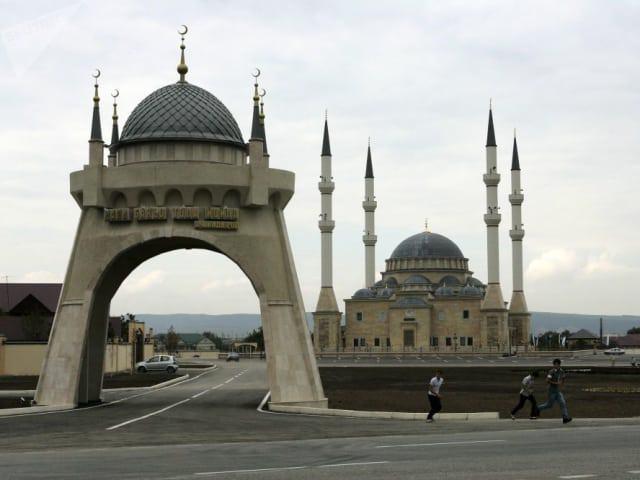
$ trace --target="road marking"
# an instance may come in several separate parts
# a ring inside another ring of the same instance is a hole
[[[596,475],[594,474],[582,474],[578,475],[574,475],[560,476],[557,478],[564,479],[572,479],[591,478],[596,477]]]
[[[384,464],[391,463],[388,461],[376,461],[372,462],[357,462],[349,463],[333,464],[321,465],[316,468],[330,468],[339,467],[354,466],[373,465],[380,464]]]
[[[448,442],[427,443],[411,444],[389,445],[376,446],[375,448],[395,448],[406,447],[429,446],[459,445],[479,444],[488,443],[505,443],[507,440],[480,440],[476,441],[470,441]]]
[[[303,469],[308,468],[305,466],[297,466],[293,467],[282,467],[254,469],[236,470],[205,472],[196,473],[193,475],[204,476],[210,476],[223,474],[242,473],[251,473],[273,471],[279,471],[292,470]]]
[[[188,398],[170,405],[154,412],[152,412],[143,416],[128,420],[119,424],[111,426],[106,428],[106,430],[113,430],[150,417],[164,412],[175,407],[185,403],[191,400],[191,398]]]
[[[630,470],[632,471],[628,471],[627,473],[634,474],[640,474],[640,470]]]
[[[191,398],[193,399],[197,398],[202,395],[208,392],[209,391],[211,390],[207,389],[199,393],[192,396]]]

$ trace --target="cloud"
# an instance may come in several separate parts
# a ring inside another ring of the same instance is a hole
[[[123,290],[128,293],[136,293],[148,290],[152,287],[162,283],[166,276],[166,272],[162,270],[154,270],[147,273],[127,279],[123,285]]]
[[[27,283],[60,283],[62,280],[60,276],[49,271],[43,271],[35,271],[26,273],[17,281]]]
[[[626,265],[615,263],[609,252],[604,252],[599,255],[590,257],[587,261],[586,265],[582,268],[582,272],[587,275],[618,274],[630,273],[639,270],[636,268]]]
[[[574,251],[561,248],[555,248],[545,252],[530,262],[526,273],[527,277],[533,280],[537,280],[575,271],[579,266],[578,256]]]
[[[214,291],[222,288],[239,287],[250,286],[250,281],[246,278],[242,278],[238,279],[213,280],[201,285],[200,290],[204,292],[210,291]]]

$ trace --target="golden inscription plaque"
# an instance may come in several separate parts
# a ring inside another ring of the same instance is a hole
[[[199,230],[237,230],[240,224],[236,221],[204,220],[199,220],[194,222],[194,227]]]
[[[138,208],[134,208],[134,217],[138,222],[149,221],[163,221],[167,220],[167,207],[140,207]]]
[[[219,207],[208,207],[204,209],[204,219],[209,220],[221,220],[234,221],[238,219],[239,215],[239,208]]]
[[[108,222],[130,222],[132,219],[131,212],[131,208],[116,208],[112,209],[104,209],[104,220]]]
[[[190,207],[182,206],[180,207],[172,207],[171,210],[172,218],[175,220],[198,220],[200,217],[200,207]]]

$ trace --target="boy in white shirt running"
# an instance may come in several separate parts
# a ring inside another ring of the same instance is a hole
[[[440,389],[444,381],[441,370],[436,370],[436,375],[430,380],[428,390],[428,398],[430,406],[430,410],[427,417],[427,422],[429,423],[434,421],[434,415],[441,411],[442,407],[441,402]]]
[[[521,383],[520,397],[517,405],[511,410],[511,418],[515,421],[515,414],[524,407],[526,401],[529,400],[531,405],[530,419],[536,419],[538,415],[537,403],[533,393],[534,378],[538,373],[533,369],[528,375],[524,377]]]

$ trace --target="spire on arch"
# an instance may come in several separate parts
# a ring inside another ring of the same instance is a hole
[[[118,115],[117,112],[117,98],[119,95],[119,90],[115,89],[111,95],[113,98],[113,111],[112,118],[113,122],[112,129],[111,141],[109,147],[110,153],[114,154],[116,146],[119,141]]]
[[[98,81],[99,76],[100,77],[101,73],[99,69],[96,69],[95,73],[92,75],[95,80],[94,88],[94,92],[93,103],[94,103],[91,129],[90,141],[96,141],[101,142],[103,141],[102,136],[100,116],[99,103],[100,101],[98,89],[99,88]]]

